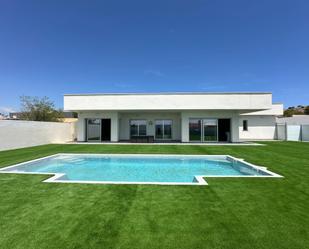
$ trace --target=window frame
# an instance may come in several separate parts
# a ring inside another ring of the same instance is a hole
[[[173,138],[173,120],[171,119],[156,119],[154,123],[155,135],[155,139],[158,140],[172,140]],[[170,122],[171,130],[170,138],[165,138],[165,121],[166,121]],[[157,136],[156,129],[157,122],[162,122],[162,124],[161,124],[163,129],[162,130],[162,138],[158,138]]]
[[[97,142],[101,141],[102,137],[102,120],[99,118],[89,118],[85,119],[86,121],[86,136],[87,142]],[[95,139],[89,138],[89,121],[96,121],[95,120],[100,122],[96,124],[91,124],[93,125],[97,125],[99,128],[99,139]]]
[[[147,136],[147,120],[145,119],[133,119],[129,120],[129,129],[130,137],[135,136]],[[135,121],[143,121],[146,123],[144,124],[136,124],[137,126],[137,135],[132,135],[131,128],[132,122],[134,122]],[[140,127],[141,125],[145,125],[146,131],[145,130],[145,135],[141,135],[140,132]]]
[[[243,131],[248,131],[248,120],[242,120],[242,123]]]

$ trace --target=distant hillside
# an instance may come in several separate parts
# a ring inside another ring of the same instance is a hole
[[[309,115],[309,105],[305,106],[301,105],[299,105],[295,107],[294,106],[288,107],[284,112],[284,116],[286,117],[290,117],[294,115]]]

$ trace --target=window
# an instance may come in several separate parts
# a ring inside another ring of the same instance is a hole
[[[190,119],[189,122],[189,141],[196,142],[194,141],[203,142],[214,142],[218,141],[218,120],[216,119]]]
[[[243,120],[243,131],[248,131],[248,121],[247,120]]]
[[[90,141],[100,141],[101,139],[101,120],[99,119],[87,119],[87,140]]]
[[[155,123],[155,127],[156,139],[172,139],[172,120],[156,120]]]
[[[201,128],[202,120],[198,119],[190,119],[189,124],[189,140],[192,141],[201,141]]]
[[[206,141],[217,141],[218,139],[218,123],[217,119],[204,119],[203,122],[203,131],[204,135],[203,140]]]
[[[146,126],[147,126],[146,120],[131,120],[130,123],[130,133],[131,137],[134,136],[146,136],[147,132]]]

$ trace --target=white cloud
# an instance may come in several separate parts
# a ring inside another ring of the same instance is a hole
[[[16,112],[14,108],[2,106],[0,106],[0,113],[5,113],[6,114],[12,112]]]

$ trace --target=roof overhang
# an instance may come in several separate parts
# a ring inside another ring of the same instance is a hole
[[[64,111],[94,111],[98,110],[113,111],[127,111],[134,110],[138,111],[149,110],[175,110],[224,110],[255,111],[271,109],[272,107],[272,93],[157,93],[155,94],[70,94],[64,95]]]
[[[274,116],[278,116],[283,115],[284,110],[283,105],[284,104],[278,103],[274,104],[271,105],[273,106],[269,109],[260,111],[252,111],[241,114],[241,115],[248,116],[256,116],[261,115],[266,116],[264,115]]]

